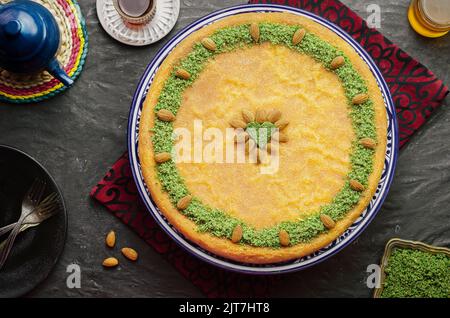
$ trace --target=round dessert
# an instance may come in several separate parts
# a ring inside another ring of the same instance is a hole
[[[247,263],[276,263],[308,255],[330,243],[345,231],[367,207],[375,191],[383,170],[387,128],[386,110],[381,92],[369,68],[351,46],[330,30],[307,18],[287,13],[245,13],[222,19],[191,34],[172,51],[156,73],[143,107],[139,135],[139,156],[145,181],[154,201],[171,224],[189,239],[209,251],[226,258]]]

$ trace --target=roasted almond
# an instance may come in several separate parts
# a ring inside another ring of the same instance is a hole
[[[266,145],[265,149],[267,153],[267,154],[271,154],[272,152],[272,145],[273,144],[269,143],[267,144]]]
[[[324,225],[327,229],[331,229],[335,227],[335,223],[333,219],[329,216],[325,214],[321,214],[320,217],[320,219]]]
[[[234,139],[236,143],[240,143],[247,142],[248,139],[249,141],[249,134],[247,132],[243,131],[241,132],[236,134]]]
[[[175,116],[171,111],[164,109],[162,109],[157,112],[157,116],[161,121],[170,122],[174,121],[175,120]]]
[[[257,148],[256,142],[252,139],[250,139],[246,142],[245,147],[247,153],[251,153],[256,148]]]
[[[258,147],[257,154],[257,162],[263,164],[268,164],[269,162],[269,156],[266,150],[264,149],[259,149]]]
[[[281,118],[282,114],[279,110],[274,109],[272,110],[271,110],[267,116],[267,120],[270,122],[274,123],[278,121]]]
[[[280,132],[276,132],[272,134],[271,139],[275,140],[273,141],[279,141],[277,142],[284,143],[289,141],[289,140],[288,136],[284,133]]]
[[[177,204],[177,208],[180,210],[183,210],[187,208],[191,202],[192,201],[192,197],[191,195],[187,195],[179,200]]]
[[[289,140],[288,136],[284,133],[279,133],[278,137],[278,141],[281,143],[285,143],[289,141]]]
[[[104,260],[102,264],[104,267],[108,267],[109,268],[117,266],[119,263],[118,259],[114,257],[109,257]]]
[[[232,127],[236,128],[240,128],[245,129],[247,125],[243,120],[237,119],[235,118],[233,119],[229,122]]]
[[[178,68],[180,69],[177,69],[176,74],[175,72],[176,77],[187,80],[191,77],[190,73],[186,70],[182,68]]]
[[[272,147],[272,143],[269,143],[267,144],[265,149],[266,149],[267,154],[271,155],[271,154],[275,153],[276,148],[273,145]]]
[[[344,65],[345,61],[344,57],[342,56],[337,56],[331,61],[330,66],[331,68],[335,70],[335,69],[339,68]]]
[[[261,123],[265,122],[267,119],[267,115],[266,111],[262,109],[258,109],[257,111],[256,109],[255,120],[256,122]]]
[[[155,154],[154,159],[157,163],[163,163],[170,160],[171,158],[171,154],[167,152],[163,152],[161,153]]]
[[[364,185],[359,182],[359,181],[353,179],[349,181],[350,188],[356,191],[357,191],[361,192],[365,190],[365,189]]]
[[[279,240],[281,245],[285,247],[290,245],[290,238],[288,232],[284,230],[280,230],[279,235]]]
[[[250,26],[250,34],[252,38],[255,42],[258,42],[260,37],[260,32],[259,25],[256,23],[252,23]]]
[[[360,141],[360,143],[363,147],[371,149],[375,149],[377,144],[376,141],[370,138],[362,138]]]
[[[134,249],[127,247],[121,249],[122,254],[128,259],[132,261],[136,261],[138,258],[138,254]]]
[[[244,120],[246,123],[253,122],[255,120],[255,116],[253,112],[247,109],[243,109],[242,112],[242,116]]]
[[[271,136],[271,141],[275,141],[278,142],[280,132],[278,131],[274,131]]]
[[[288,121],[284,119],[281,119],[276,122],[275,123],[276,128],[280,129],[278,130],[283,130],[289,123]]]
[[[306,30],[302,28],[299,28],[294,34],[292,40],[293,45],[296,45],[300,43],[303,39],[306,33]]]
[[[234,229],[232,233],[231,241],[234,243],[238,243],[242,238],[243,234],[243,230],[241,225],[237,225]]]
[[[110,231],[107,235],[105,239],[105,242],[107,246],[111,248],[115,246],[116,240],[116,235],[114,231]]]
[[[358,105],[365,103],[369,98],[368,94],[364,93],[362,93],[353,97],[352,102],[353,104]]]
[[[207,49],[211,51],[216,51],[217,49],[216,43],[211,39],[209,38],[204,38],[201,42],[203,46]]]

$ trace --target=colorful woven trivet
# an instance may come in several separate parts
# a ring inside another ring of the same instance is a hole
[[[43,5],[52,12],[60,28],[61,36],[61,45],[57,54],[57,58],[61,65],[71,78],[75,80],[79,75],[83,67],[88,49],[88,37],[84,19],[80,10],[78,3],[74,0],[33,0]],[[46,71],[31,75],[13,74],[5,70],[0,69],[0,101],[16,103],[26,103],[37,102],[56,95],[68,88],[54,78]],[[11,0],[0,0],[0,4],[5,4]]]
[[[199,288],[207,297],[248,297],[269,296],[274,284],[279,278],[271,276],[251,276],[227,272],[199,260],[178,247],[165,233],[158,225],[145,208],[139,196],[131,172],[128,157],[126,152],[113,166],[108,173],[91,192],[91,196],[99,202],[126,224],[166,259],[186,278]],[[424,124],[433,110],[440,106],[449,89],[429,70],[395,45],[376,30],[369,28],[361,18],[337,0],[308,0],[300,1],[292,0],[284,1],[277,1],[261,1],[267,3],[292,5],[312,12],[325,18],[335,23],[352,35],[370,54],[384,75],[395,101],[399,123],[400,136],[402,146],[406,143],[417,129]],[[250,1],[255,4],[260,1]]]

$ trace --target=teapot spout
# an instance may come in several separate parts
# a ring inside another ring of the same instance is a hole
[[[74,82],[70,76],[63,70],[56,59],[55,58],[50,61],[50,62],[47,67],[47,71],[53,76],[66,86],[71,86]]]

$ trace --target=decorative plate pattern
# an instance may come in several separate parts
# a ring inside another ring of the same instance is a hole
[[[181,246],[194,255],[214,265],[230,270],[244,273],[265,274],[289,272],[307,268],[320,262],[337,253],[359,236],[376,215],[385,199],[392,181],[398,152],[398,130],[395,109],[389,90],[380,72],[371,58],[351,36],[341,29],[322,18],[303,10],[275,5],[243,5],[221,10],[204,17],[183,29],[160,50],[147,68],[138,87],[133,100],[129,118],[128,137],[128,146],[132,172],[140,195],[151,214],[166,232]],[[162,63],[175,46],[192,33],[206,25],[229,16],[247,12],[288,12],[309,18],[334,32],[350,44],[367,64],[376,79],[383,96],[388,116],[387,144],[384,169],[375,194],[364,212],[342,235],[326,247],[308,256],[284,263],[262,265],[248,264],[231,261],[220,257],[205,250],[188,240],[172,226],[161,213],[152,199],[143,178],[138,154],[140,117],[143,104],[155,74]]]
[[[134,46],[143,46],[151,44],[160,40],[172,30],[178,18],[180,9],[180,0],[161,0],[157,1],[156,10],[155,15],[150,22],[144,25],[136,26],[125,23],[115,8],[112,0],[97,0],[97,13],[102,26],[109,35],[122,43]]]
[[[79,6],[76,0],[32,0],[48,8],[55,18],[60,28],[61,38],[61,42],[59,50],[57,54],[57,59],[69,76],[74,80],[78,77],[83,67],[88,50],[88,37],[84,19]],[[68,88],[61,83],[46,71],[31,75],[15,74],[10,73],[5,70],[0,69],[0,101],[16,103],[24,103],[37,102],[47,98],[52,97],[64,91]],[[0,0],[0,4],[6,4],[12,0]]]

